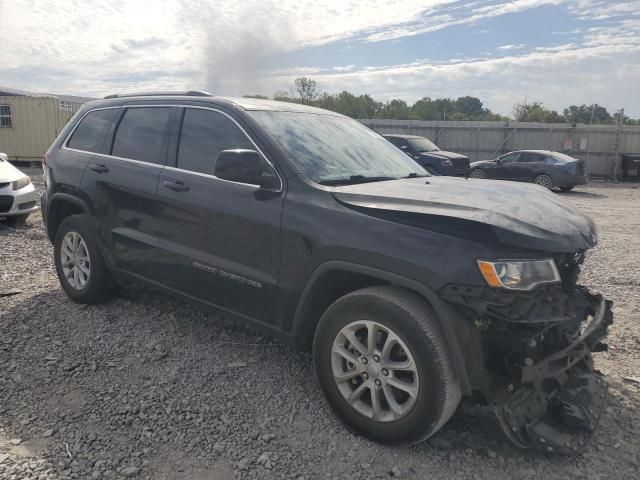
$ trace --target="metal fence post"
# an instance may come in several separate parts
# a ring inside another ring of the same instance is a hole
[[[621,131],[624,117],[624,107],[618,113],[617,125],[615,137],[613,159],[613,181],[617,181],[617,175],[618,155],[620,140]]]
[[[480,128],[478,128],[476,129],[475,148],[475,155],[474,160],[477,161],[479,160],[479,146],[480,132]]]

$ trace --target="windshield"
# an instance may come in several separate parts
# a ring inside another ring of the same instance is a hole
[[[355,120],[338,116],[295,112],[267,111],[250,111],[251,115],[282,149],[306,177],[317,183],[334,184],[385,180],[418,176],[429,176],[426,170],[384,138]]]
[[[437,151],[440,149],[436,145],[426,138],[406,138],[407,141],[414,151],[421,152],[426,152]]]

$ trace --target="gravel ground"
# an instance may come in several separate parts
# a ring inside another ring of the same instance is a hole
[[[637,325],[640,301],[640,252],[637,241],[640,230],[640,190],[632,186],[594,184],[561,197],[592,215],[599,225],[602,244],[589,255],[582,282],[614,299],[616,318],[609,337],[610,352],[597,354],[597,363],[611,383],[611,399],[599,431],[584,454],[571,458],[521,451],[493,436],[474,418],[458,412],[434,439],[414,447],[389,447],[376,444],[352,434],[330,410],[315,380],[310,355],[292,350],[231,322],[140,287],[130,286],[103,306],[80,306],[69,301],[60,288],[53,267],[51,248],[43,230],[40,214],[31,215],[26,225],[13,229],[0,222],[0,292],[16,287],[21,293],[0,298],[0,479],[167,479],[290,478],[448,478],[471,479],[486,478],[605,479],[637,478],[640,465],[640,385],[622,377],[640,377],[640,333]],[[43,180],[38,169],[28,169],[40,189]]]

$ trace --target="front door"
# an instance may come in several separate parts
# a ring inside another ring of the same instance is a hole
[[[514,151],[513,153],[507,154],[500,157],[494,166],[492,165],[490,169],[490,178],[505,180],[516,180],[518,168],[517,163],[520,153]]]
[[[183,118],[174,166],[165,166],[160,175],[158,193],[158,212],[160,232],[160,260],[157,281],[186,295],[260,321],[271,322],[275,313],[280,256],[280,224],[285,192],[265,192],[256,186],[219,179],[213,175],[215,160],[220,151],[232,149],[257,149],[253,142],[232,118],[224,112],[207,108],[186,107],[182,112]]]

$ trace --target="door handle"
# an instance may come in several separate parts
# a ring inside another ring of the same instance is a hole
[[[89,168],[94,171],[98,173],[105,173],[109,172],[109,168],[104,165],[90,165]]]
[[[184,192],[189,191],[190,187],[182,182],[180,181],[174,181],[164,180],[162,183],[164,187],[165,187],[177,192]]]

